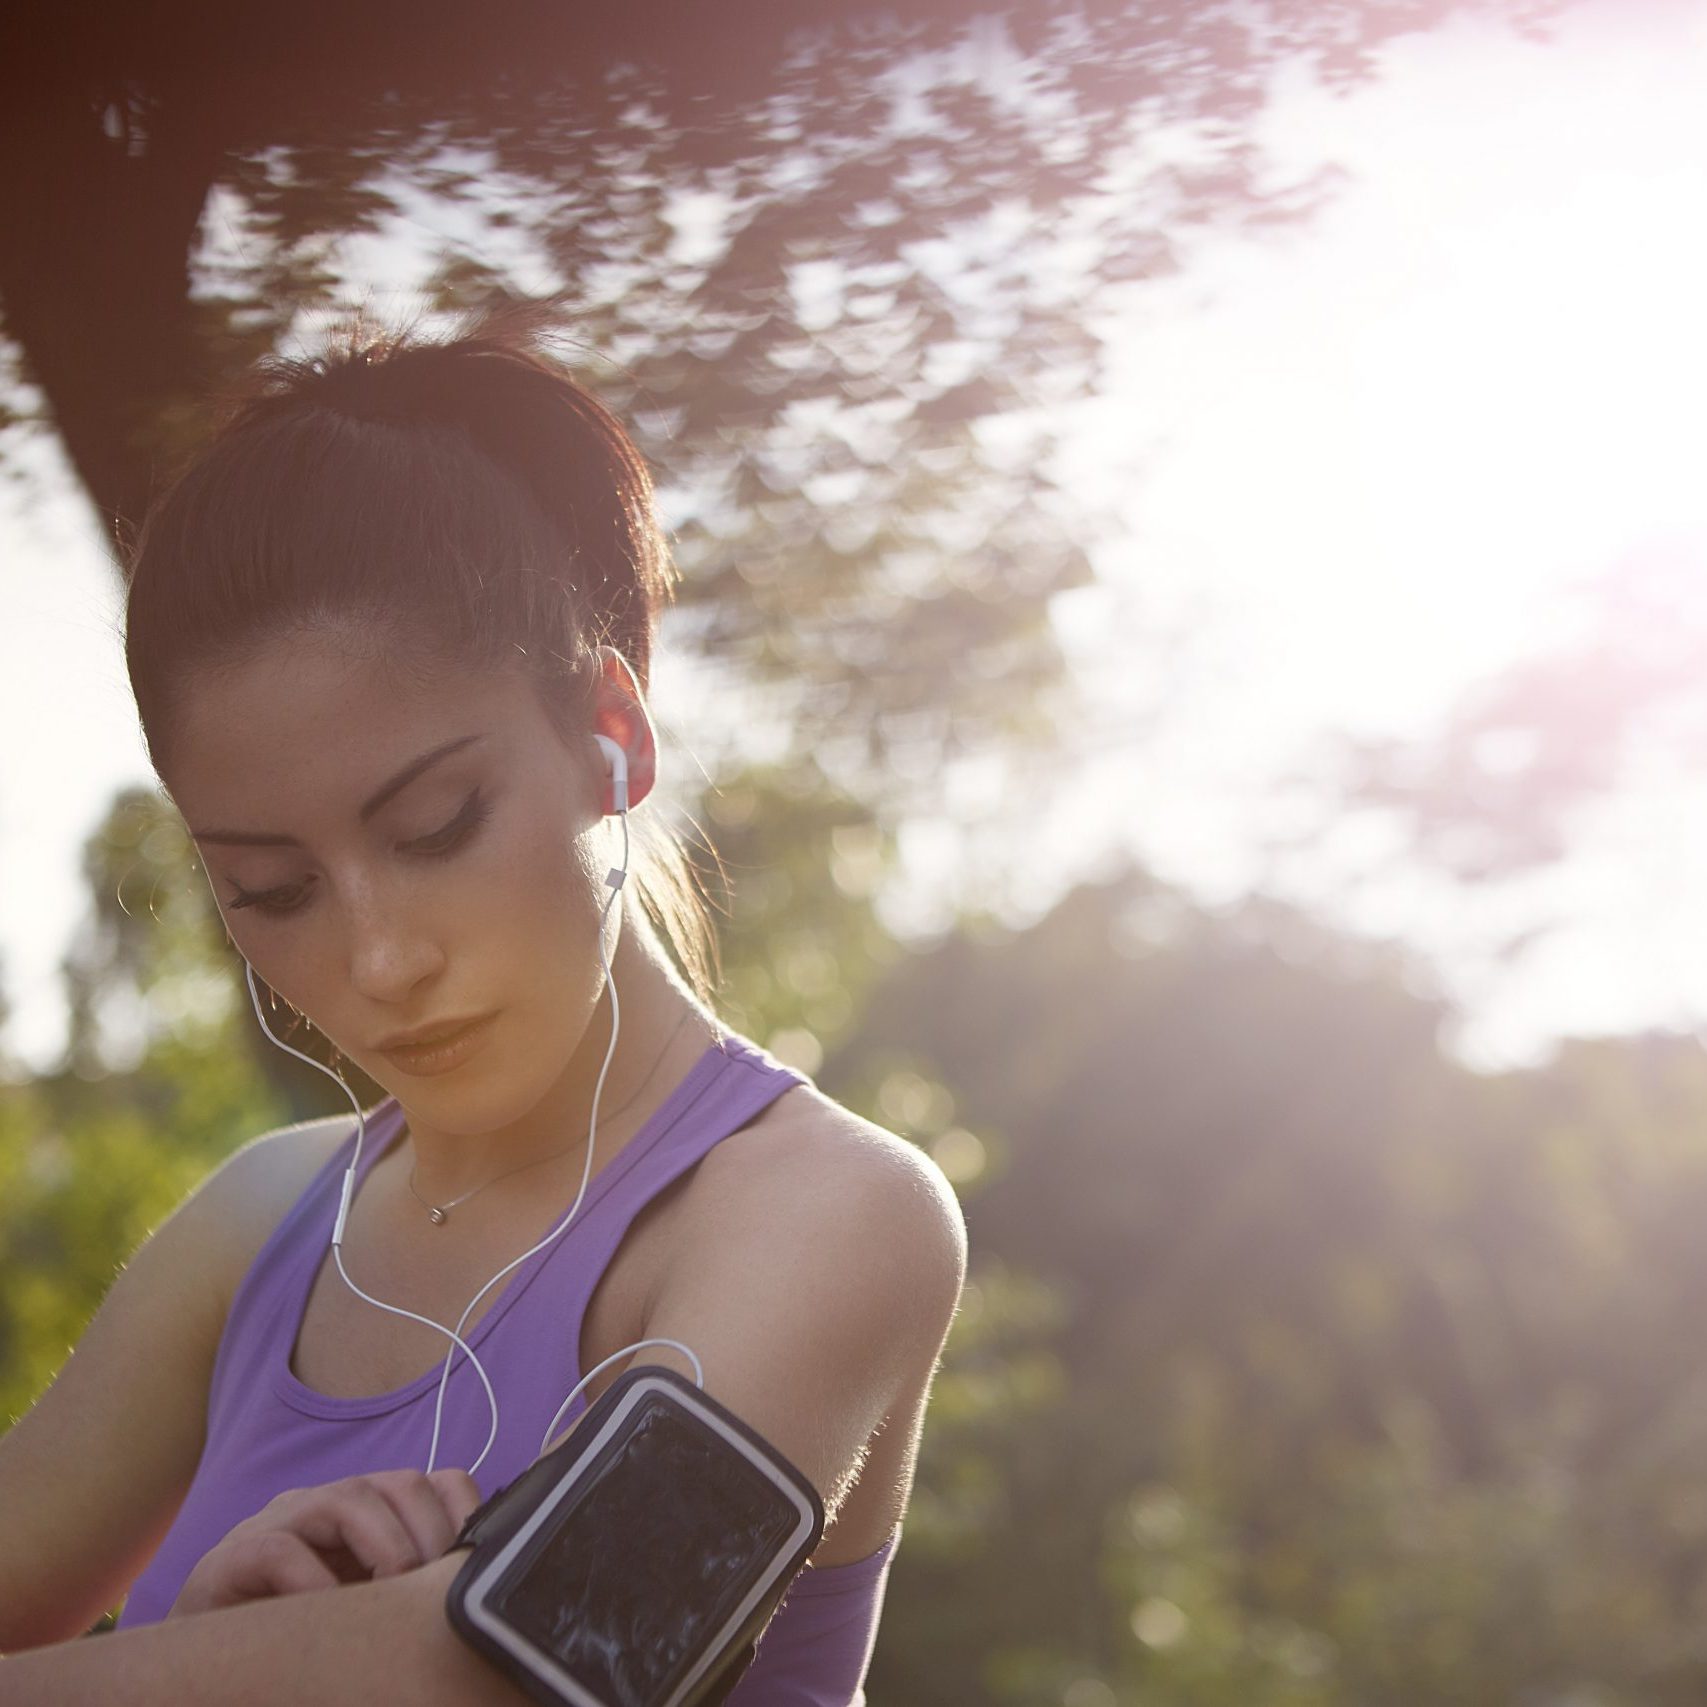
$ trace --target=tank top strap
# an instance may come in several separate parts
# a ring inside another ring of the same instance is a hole
[[[578,1366],[582,1327],[592,1297],[634,1220],[648,1204],[725,1139],[743,1128],[787,1091],[811,1080],[744,1038],[726,1033],[679,1089],[687,1094],[671,1117],[630,1145],[594,1182],[579,1223],[562,1242],[517,1272],[514,1297],[500,1302],[517,1304],[502,1330],[508,1337],[571,1347],[570,1367]],[[519,1380],[517,1415],[551,1417],[571,1384],[561,1380],[562,1367],[554,1359],[535,1357],[512,1364]],[[563,1416],[564,1427],[587,1408],[585,1392]],[[541,1311],[552,1325],[543,1327]]]
[[[691,1100],[644,1145],[631,1145],[595,1183],[602,1188],[583,1223],[573,1259],[576,1277],[570,1297],[555,1300],[578,1325],[602,1276],[637,1215],[725,1138],[742,1129],[786,1092],[810,1079],[744,1038],[726,1033],[705,1058],[716,1069],[701,1082]]]
[[[703,1088],[693,1104],[659,1134],[659,1140],[638,1152],[605,1197],[605,1231],[619,1239],[639,1211],[719,1143],[742,1128],[787,1091],[808,1081],[807,1077],[745,1039],[726,1032],[717,1046],[726,1064]]]

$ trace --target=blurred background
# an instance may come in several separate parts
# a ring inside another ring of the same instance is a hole
[[[216,1160],[270,1123],[334,1109],[318,1079],[259,1043],[199,872],[145,765],[122,667],[115,543],[208,423],[208,393],[262,353],[307,354],[350,313],[432,329],[491,299],[559,293],[579,372],[632,426],[658,474],[685,582],[654,670],[672,813],[704,830],[727,865],[725,1017],[849,1104],[928,1149],[962,1193],[973,1249],[868,1688],[873,1707],[1337,1707],[1453,1701],[1592,1707],[1707,1699],[1707,1089],[1699,1029],[1707,1015],[1707,670],[1707,6],[1688,0],[1161,0],[883,5],[847,0],[541,5],[202,5],[162,0],[146,9],[16,8],[0,29],[0,1422],[41,1391],[127,1254]]]

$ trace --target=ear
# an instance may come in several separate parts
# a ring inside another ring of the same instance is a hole
[[[601,645],[596,648],[600,669],[593,702],[591,733],[604,735],[615,741],[626,755],[628,766],[628,804],[631,809],[639,805],[651,791],[657,779],[656,735],[642,691],[627,660],[611,646]],[[601,777],[600,810],[607,815],[616,811],[613,788],[595,747],[596,774]]]

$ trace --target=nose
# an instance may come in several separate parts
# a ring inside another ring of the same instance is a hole
[[[384,1006],[405,1009],[417,1004],[418,996],[442,971],[447,960],[442,947],[417,910],[388,899],[383,893],[369,891],[353,901],[348,910],[349,979],[353,988],[362,996]]]

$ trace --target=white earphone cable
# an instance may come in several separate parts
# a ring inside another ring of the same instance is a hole
[[[332,1077],[351,1099],[358,1121],[356,1146],[342,1181],[340,1203],[330,1244],[338,1271],[350,1289],[365,1300],[384,1310],[424,1324],[450,1336],[468,1353],[486,1387],[489,1401],[494,1410],[494,1434],[496,1425],[496,1400],[484,1370],[455,1333],[432,1319],[372,1297],[355,1284],[344,1267],[341,1250],[344,1227],[352,1198],[354,1181],[365,1136],[365,1115],[345,1080],[319,1062],[276,1037],[267,1025],[261,1010],[252,966],[245,962],[245,975],[252,1003],[263,1032],[279,1048]]]
[[[684,1343],[668,1337],[654,1337],[640,1340],[609,1355],[583,1376],[563,1402],[547,1428],[538,1452],[542,1456],[553,1442],[552,1437],[562,1417],[585,1386],[612,1363],[634,1351],[649,1346],[668,1346],[682,1352],[693,1366],[695,1383],[703,1389],[703,1367],[697,1355]]]

